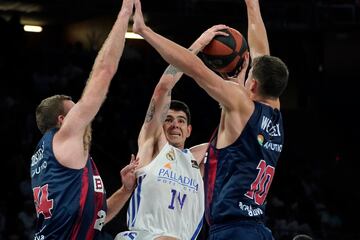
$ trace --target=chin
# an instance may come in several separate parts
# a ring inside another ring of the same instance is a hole
[[[178,142],[170,142],[169,140],[169,144],[173,146],[178,148],[180,145]]]

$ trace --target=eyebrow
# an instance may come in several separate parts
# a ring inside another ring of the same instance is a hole
[[[178,118],[183,119],[187,121],[187,117],[183,116],[178,116],[174,117],[171,115],[167,115],[166,119],[167,118],[172,118],[172,119],[176,118],[175,119],[177,118],[180,119]]]

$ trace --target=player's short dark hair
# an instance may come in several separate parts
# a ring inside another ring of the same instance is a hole
[[[73,99],[69,96],[63,95],[55,95],[42,100],[41,103],[37,106],[36,111],[36,119],[37,125],[41,133],[43,134],[47,131],[52,128],[57,127],[57,120],[59,115],[65,115],[64,102],[66,100],[71,100]]]
[[[288,82],[289,71],[286,65],[280,58],[267,55],[254,58],[252,65],[252,70],[253,78],[257,80],[260,85],[259,90],[260,95],[267,97],[278,98],[282,94],[286,87]]]
[[[190,125],[191,123],[191,117],[190,110],[188,106],[188,105],[181,101],[177,100],[171,100],[170,107],[171,110],[179,111],[183,111],[186,114],[187,118],[187,125]]]

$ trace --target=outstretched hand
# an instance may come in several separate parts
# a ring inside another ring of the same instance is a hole
[[[124,189],[130,192],[133,191],[136,185],[136,180],[135,169],[138,165],[139,163],[139,159],[134,157],[136,156],[133,154],[132,153],[130,163],[127,165],[120,171],[121,179]]]
[[[214,37],[218,35],[228,36],[229,34],[223,31],[221,31],[229,28],[229,27],[223,24],[219,24],[211,27],[201,34],[201,36],[194,42],[200,45],[200,51],[209,44]]]
[[[141,34],[142,30],[146,27],[144,20],[143,13],[142,14],[141,4],[140,0],[135,0],[135,12],[133,18],[134,23],[133,24],[133,32],[139,34]]]

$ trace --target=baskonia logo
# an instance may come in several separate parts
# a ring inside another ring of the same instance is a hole
[[[258,134],[257,139],[258,143],[262,146],[264,141],[264,136],[260,134]]]

